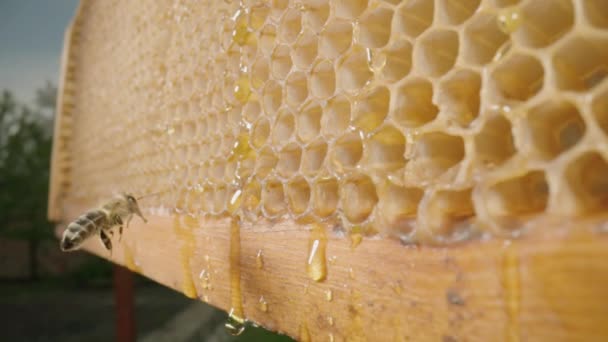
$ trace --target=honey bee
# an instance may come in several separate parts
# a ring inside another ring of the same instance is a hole
[[[112,245],[110,238],[113,234],[112,228],[119,226],[119,242],[122,234],[125,221],[127,228],[134,214],[138,216],[145,222],[147,222],[140,210],[136,198],[130,194],[123,193],[116,196],[99,208],[90,210],[79,217],[76,220],[69,224],[64,232],[60,244],[61,251],[72,251],[78,249],[86,239],[95,235],[99,234],[102,243],[111,253]]]

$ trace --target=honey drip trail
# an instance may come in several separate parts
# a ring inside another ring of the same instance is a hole
[[[520,263],[519,256],[516,249],[513,245],[509,245],[506,249],[504,254],[502,268],[504,295],[505,307],[507,316],[507,320],[505,334],[505,340],[511,342],[516,342],[520,340],[519,316],[521,296]]]
[[[181,241],[182,245],[180,249],[180,258],[183,275],[182,287],[182,291],[188,298],[195,298],[197,294],[193,279],[192,278],[190,263],[190,259],[194,251],[194,243],[195,245],[194,236],[191,230],[198,226],[198,222],[195,218],[188,216],[184,217],[186,227],[183,227],[180,221],[180,215],[175,215],[173,218],[173,226],[176,234]]]
[[[306,268],[306,272],[311,279],[317,282],[323,281],[327,275],[326,251],[327,239],[325,230],[323,226],[319,224],[313,224],[309,239],[308,254]]]
[[[225,326],[228,332],[233,335],[239,335],[244,331],[245,323],[242,302],[242,298],[240,278],[240,222],[238,217],[236,217],[231,220],[230,236],[230,256],[229,260],[230,264],[230,287],[231,309],[229,315],[228,321]]]

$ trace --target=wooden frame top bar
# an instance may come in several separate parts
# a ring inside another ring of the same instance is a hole
[[[309,232],[292,222],[271,225],[266,222],[241,228],[240,276],[245,318],[269,329],[282,332],[301,340],[398,340],[433,341],[480,340],[599,340],[608,334],[608,234],[602,233],[597,219],[554,226],[553,233],[547,236],[532,236],[513,241],[475,241],[449,247],[404,246],[392,240],[365,239],[358,247],[352,247],[349,239],[329,231],[326,252],[327,278],[320,282],[311,281],[306,272],[306,262],[309,250]],[[225,310],[230,308],[230,275],[229,264],[230,220],[186,219],[187,225],[178,217],[151,216],[147,225],[135,219],[119,243],[114,237],[114,249],[111,255],[95,237],[84,246],[87,250],[131,269],[176,290]],[[84,208],[66,207],[70,218],[78,216]]]

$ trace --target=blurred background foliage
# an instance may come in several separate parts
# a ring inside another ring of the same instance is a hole
[[[46,220],[47,195],[49,180],[49,170],[52,140],[52,118],[55,105],[56,87],[49,82],[36,91],[35,103],[29,106],[18,102],[11,92],[7,90],[3,91],[0,98],[0,189],[0,236],[8,238],[27,240],[29,253],[29,273],[32,278],[38,278],[38,248],[42,240],[54,239],[52,225]]]

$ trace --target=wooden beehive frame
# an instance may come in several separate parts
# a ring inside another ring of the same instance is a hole
[[[246,318],[268,328],[304,340],[538,340],[602,339],[608,336],[608,269],[604,260],[608,255],[608,237],[602,218],[562,221],[545,219],[530,223],[532,233],[512,241],[499,239],[473,240],[444,247],[404,245],[395,240],[365,239],[357,248],[338,232],[328,232],[325,260],[328,275],[322,282],[315,282],[306,274],[306,262],[310,248],[310,228],[289,220],[274,222],[264,220],[244,224],[240,231],[240,256],[238,266],[244,313]],[[150,216],[148,225],[135,220],[110,255],[95,238],[86,243],[86,250],[125,266],[178,291],[228,311],[233,306],[230,261],[231,232],[229,218],[196,218],[170,217],[158,214]],[[48,217],[60,223],[58,234],[66,222],[88,209],[68,195],[71,175],[70,146],[75,93],[73,75],[77,61],[75,57],[80,31],[82,6],[66,32],[54,142]]]

